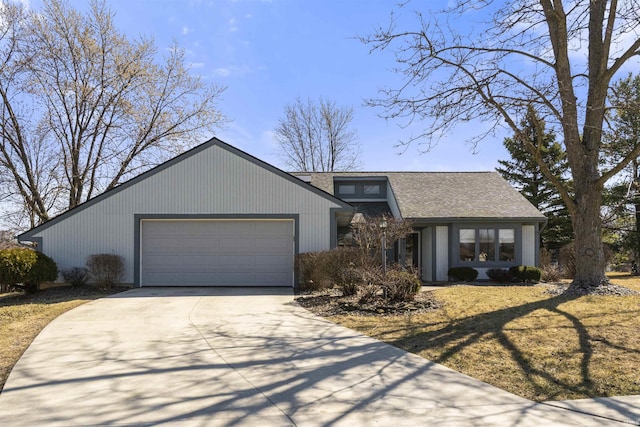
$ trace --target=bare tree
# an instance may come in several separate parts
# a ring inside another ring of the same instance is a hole
[[[352,225],[353,240],[356,245],[365,256],[369,256],[380,252],[384,234],[385,249],[393,248],[394,244],[399,240],[405,238],[411,234],[413,230],[411,221],[405,219],[387,218],[385,216],[373,217],[365,216],[361,214],[357,214],[356,219]],[[384,223],[384,228],[380,225]]]
[[[16,206],[17,222],[28,217],[28,225],[33,226],[50,218],[52,214],[71,208],[194,145],[213,129],[226,121],[216,106],[224,88],[206,84],[199,78],[190,74],[185,64],[184,51],[175,47],[160,59],[152,40],[129,40],[114,27],[113,14],[101,0],[92,1],[89,11],[83,14],[72,8],[63,0],[45,0],[42,11],[29,12],[9,1],[3,0],[0,6],[0,98],[0,176],[5,178],[2,182],[3,196],[11,199]]]
[[[618,1],[614,0],[517,0],[507,1],[485,0],[459,0],[442,14],[425,16],[418,11],[416,28],[412,30],[396,29],[394,16],[390,26],[361,39],[375,50],[393,49],[405,82],[401,87],[383,89],[381,97],[368,102],[384,109],[383,116],[425,121],[427,127],[419,138],[424,138],[428,148],[460,122],[479,120],[488,127],[473,142],[491,134],[497,127],[506,125],[517,135],[523,131],[518,125],[531,108],[539,113],[540,117],[563,141],[573,182],[573,194],[564,181],[552,172],[540,154],[541,141],[531,141],[523,135],[517,138],[534,157],[545,175],[558,189],[570,213],[575,234],[577,272],[573,284],[573,289],[589,292],[606,281],[604,252],[601,236],[600,208],[605,183],[640,154],[640,144],[636,143],[614,166],[599,170],[606,102],[611,80],[627,62],[639,54],[640,5],[637,0]],[[452,24],[457,18],[465,23],[457,28]]]
[[[341,171],[357,169],[360,151],[356,131],[349,128],[353,115],[353,107],[337,107],[335,102],[321,99],[318,103],[308,99],[305,104],[298,98],[294,103],[285,105],[284,116],[279,119],[274,138],[280,149],[280,155],[287,166],[297,171],[311,172],[328,171]]]

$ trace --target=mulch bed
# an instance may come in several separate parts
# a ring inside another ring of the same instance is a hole
[[[366,303],[360,303],[357,296],[344,297],[338,289],[330,289],[301,295],[295,298],[297,303],[313,313],[324,317],[342,315],[350,315],[385,316],[423,313],[441,308],[442,304],[438,302],[431,291],[422,291],[417,294],[414,301],[404,302],[390,302],[380,296],[372,302]],[[511,284],[515,286],[542,286],[546,288],[545,293],[552,295],[564,295],[572,297],[577,297],[587,295],[612,296],[623,296],[640,295],[639,292],[623,286],[613,284],[607,281],[594,289],[585,288],[566,282],[561,282],[530,284]],[[496,286],[496,284],[487,282],[469,283],[453,283],[448,286],[465,285]],[[510,284],[500,284],[499,286],[507,286]]]
[[[26,303],[52,303],[74,299],[79,299],[86,298],[90,299],[109,295],[131,289],[124,287],[116,287],[109,289],[102,289],[92,286],[87,285],[76,287],[66,286],[47,288],[31,294],[26,294],[22,292],[15,292],[0,294],[0,306],[21,304]]]
[[[339,315],[357,315],[378,316],[399,315],[426,312],[440,308],[441,304],[435,299],[432,292],[426,291],[419,292],[413,301],[405,302],[390,302],[381,297],[376,298],[373,302],[365,303],[360,303],[358,296],[352,296],[346,297],[341,295],[338,290],[321,292],[300,296],[296,298],[296,302],[300,305],[313,313],[323,317]]]
[[[577,297],[589,295],[608,296],[627,296],[640,295],[640,292],[631,289],[623,286],[613,284],[608,281],[605,281],[595,288],[591,288],[578,285],[580,284],[564,283],[560,282],[556,283],[547,284],[548,289],[544,292],[551,295],[563,295],[573,297]]]

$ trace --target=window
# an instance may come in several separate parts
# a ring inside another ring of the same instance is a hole
[[[339,194],[344,195],[348,195],[355,194],[356,189],[355,185],[347,184],[341,184],[343,185],[339,185],[338,190]]]
[[[376,184],[374,185],[364,185],[364,195],[379,195],[380,193],[380,185]]]
[[[511,229],[499,229],[499,261],[513,261],[515,258],[515,230]]]
[[[475,229],[460,229],[460,261],[475,261]]]
[[[479,229],[459,229],[459,249],[460,261],[469,262],[494,262],[498,261],[507,262],[511,262],[515,260],[515,229],[510,229],[477,228]]]
[[[362,180],[343,180],[341,179],[337,181],[334,180],[334,194],[341,198],[351,200],[362,199],[363,201],[372,200],[382,200],[386,199],[386,193],[387,187],[386,182],[380,179]]]
[[[478,229],[479,239],[479,250],[478,261],[483,262],[495,260],[495,229]]]

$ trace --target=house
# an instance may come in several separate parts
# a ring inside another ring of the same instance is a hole
[[[214,138],[18,236],[20,242],[34,242],[39,249],[54,259],[61,269],[84,265],[87,255],[102,253],[119,254],[126,260],[124,282],[136,286],[291,286],[295,283],[294,254],[328,249],[338,245],[338,236],[347,230],[359,204],[376,203],[396,216],[415,220],[416,233],[409,246],[426,280],[446,280],[447,267],[460,264],[484,267],[536,263],[538,231],[545,218],[496,174],[434,174],[430,173],[340,174],[315,174],[298,177],[287,173]],[[512,254],[510,260],[479,261],[480,251],[487,249],[487,230],[493,230],[495,252]],[[372,192],[379,185],[379,194]]]
[[[454,267],[469,266],[479,270],[479,279],[486,279],[486,271],[491,268],[506,268],[516,265],[539,265],[539,234],[547,219],[527,200],[496,172],[329,172],[325,173],[298,173],[294,175],[354,206],[355,212],[370,216],[383,216],[410,220],[415,232],[387,254],[394,261],[415,266],[420,272],[423,281],[447,281],[448,269]],[[339,239],[350,232],[348,228],[338,228]]]

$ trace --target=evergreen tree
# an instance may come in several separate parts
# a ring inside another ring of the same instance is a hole
[[[629,252],[635,261],[640,259],[640,211],[640,158],[634,157],[605,194],[605,227],[616,239],[615,244],[620,251]],[[633,77],[630,73],[627,77],[617,82],[614,86],[610,101],[613,113],[610,118],[613,124],[611,132],[605,135],[605,148],[603,161],[605,165],[619,161],[626,156],[640,142],[640,76]]]
[[[499,160],[501,167],[495,168],[499,173],[538,209],[548,217],[548,224],[541,233],[541,246],[551,250],[558,249],[573,239],[573,233],[569,213],[557,189],[545,176],[534,156],[539,155],[555,176],[564,177],[567,167],[566,155],[553,132],[545,132],[543,121],[537,117],[535,112],[530,108],[526,118],[521,122],[522,130],[520,135],[524,135],[537,150],[535,154],[527,150],[524,143],[520,140],[521,136],[515,136],[504,140],[504,146],[511,155],[511,160]]]

